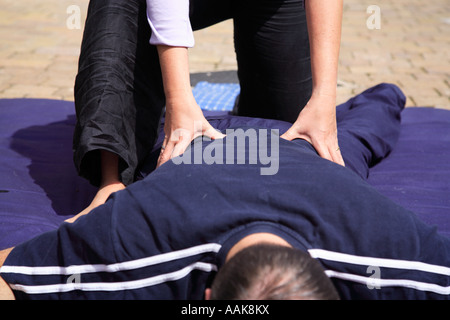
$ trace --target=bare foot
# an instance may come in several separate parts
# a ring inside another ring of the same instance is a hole
[[[104,186],[100,187],[100,188],[89,206],[79,213],[73,217],[66,220],[64,221],[67,222],[72,223],[78,219],[79,217],[87,214],[95,208],[105,203],[108,198],[112,193],[125,189],[125,185],[119,182],[115,182],[117,183],[108,184]]]

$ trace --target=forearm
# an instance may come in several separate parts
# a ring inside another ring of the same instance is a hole
[[[343,0],[306,0],[305,5],[310,43],[312,76],[313,84],[313,95],[325,95],[335,97],[336,92],[339,54],[341,35]]]
[[[188,58],[188,49],[184,47],[174,47],[161,45],[157,47],[159,56],[163,80],[165,96],[168,102],[175,100],[192,99],[193,97],[190,81],[189,65]],[[168,103],[169,107],[172,104]]]

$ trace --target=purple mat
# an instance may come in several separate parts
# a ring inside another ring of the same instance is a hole
[[[88,205],[96,190],[76,174],[72,160],[72,135],[75,119],[73,102],[53,100],[19,99],[5,99],[0,102],[0,249],[11,247],[42,233],[56,228],[67,218],[80,211]],[[427,223],[435,225],[442,234],[450,237],[450,111],[426,108],[407,108],[402,115],[402,133],[397,146],[389,157],[370,170],[369,182],[383,194],[407,208],[417,213],[421,219]]]
[[[384,195],[414,212],[425,222],[432,225],[436,225],[441,233],[450,236],[450,111],[430,108],[406,108],[402,114],[402,124],[400,137],[397,145],[389,156],[376,166],[370,170],[369,182]]]

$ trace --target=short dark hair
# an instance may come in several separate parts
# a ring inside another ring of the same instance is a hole
[[[212,284],[211,291],[211,299],[218,300],[338,300],[339,296],[331,281],[325,273],[320,263],[305,252],[294,248],[277,245],[265,244],[259,244],[245,248],[232,257],[218,272]]]

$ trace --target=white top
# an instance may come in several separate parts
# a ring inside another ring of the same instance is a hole
[[[147,4],[147,18],[152,31],[152,34],[150,40],[150,44],[155,45],[162,45],[186,47],[193,47],[195,42],[192,29],[189,18],[189,0],[146,0]]]

